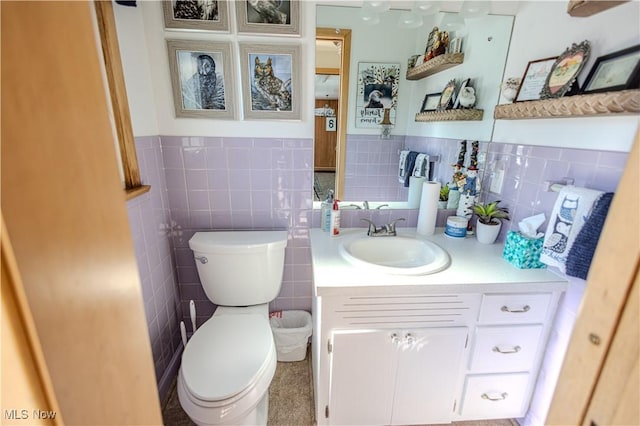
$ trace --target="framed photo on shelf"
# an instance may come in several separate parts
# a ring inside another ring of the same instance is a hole
[[[170,70],[174,99],[175,117],[232,119],[236,119],[236,109],[233,101],[236,95],[234,88],[234,63],[231,56],[231,42],[194,41],[186,40],[167,40]]]
[[[574,83],[589,57],[590,51],[590,43],[586,40],[578,44],[574,43],[571,47],[567,48],[564,53],[559,56],[550,71],[540,93],[540,99],[549,99],[562,97],[571,90]]]
[[[460,96],[459,96],[462,91],[470,82],[470,78],[466,78],[468,79],[463,80],[460,86],[457,91],[458,96],[456,98],[455,102],[453,106],[453,109],[458,109],[460,106]]]
[[[420,112],[427,112],[436,111],[439,105],[441,94],[439,91],[438,93],[434,93],[425,95]]]
[[[298,0],[266,1],[243,1],[236,1],[236,9],[238,33],[251,33],[300,36],[300,10]]]
[[[535,60],[528,63],[521,81],[522,81],[515,98],[515,102],[535,100],[540,100],[540,92],[545,83],[547,77],[558,57],[550,57],[548,58]]]
[[[162,2],[163,6],[165,25],[166,28],[171,29],[205,30],[209,31],[229,31],[229,23],[228,4],[227,0],[207,0],[194,2],[171,0],[166,0]]]
[[[245,118],[254,119],[282,119],[299,120],[301,99],[300,46],[296,45],[256,44],[240,43],[240,57],[242,80],[243,109]]]
[[[437,111],[443,111],[451,109],[456,92],[456,85],[455,80],[450,80],[444,88],[441,94],[438,104]]]
[[[636,45],[604,56],[598,57],[587,77],[583,90],[584,94],[640,88],[640,45]]]

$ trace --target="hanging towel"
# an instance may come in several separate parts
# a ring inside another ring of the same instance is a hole
[[[407,156],[406,159],[406,163],[405,170],[407,171],[404,180],[404,187],[409,187],[410,178],[412,174],[412,172],[415,166],[416,159],[418,155],[418,153],[413,151],[410,151]]]
[[[408,150],[403,150],[401,151],[400,152],[399,165],[399,169],[398,178],[399,182],[404,184],[407,172],[406,168],[407,162],[406,163],[407,157],[410,151]]]
[[[565,186],[559,193],[550,218],[544,239],[540,260],[547,265],[558,267],[564,274],[566,270],[566,263],[568,255],[575,242],[576,237],[582,228],[594,205],[603,192],[589,189],[570,186]]]
[[[427,154],[421,153],[417,155],[415,165],[413,171],[413,176],[418,177],[422,177],[429,178],[429,166],[430,168],[429,159],[429,155]]]
[[[567,275],[572,276],[586,280],[598,241],[608,213],[614,193],[605,193],[596,202],[590,215],[576,238],[573,246],[569,252],[566,263],[566,270]]]

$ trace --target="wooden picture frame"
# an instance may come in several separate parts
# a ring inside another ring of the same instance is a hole
[[[231,42],[194,41],[188,40],[167,40],[170,70],[174,97],[174,105],[176,117],[224,119],[236,119],[236,110],[234,102],[236,95],[234,84],[235,69],[231,54]]]
[[[625,49],[602,56],[597,58],[588,75],[583,89],[583,93],[596,93],[640,88],[640,45],[636,45]]]
[[[196,9],[188,8],[183,9],[181,5],[186,4],[186,2],[179,4],[174,0],[163,0],[163,7],[165,28],[170,29],[181,29],[229,32],[229,9],[227,0],[207,0],[203,2],[204,6],[200,5],[196,5]]]
[[[300,1],[296,0],[284,0],[280,1],[278,6],[271,6],[273,2],[258,2],[264,7],[258,8],[253,6],[247,0],[236,1],[236,13],[238,33],[270,34],[279,35],[300,36]]]
[[[560,98],[570,91],[579,74],[583,68],[589,57],[590,51],[590,43],[586,40],[578,44],[574,43],[561,54],[553,65],[550,72],[540,93],[540,99],[547,99]]]
[[[555,63],[558,57],[556,56],[547,58],[535,60],[528,63],[523,76],[514,101],[518,102],[536,100],[540,100],[540,92],[554,63]]]
[[[420,112],[427,112],[436,111],[439,105],[440,100],[441,96],[441,92],[436,92],[438,93],[433,93],[425,95],[421,108]]]
[[[242,80],[242,92],[244,117],[251,119],[264,119],[275,120],[279,119],[300,120],[301,92],[300,45],[281,45],[240,43],[240,57]]]
[[[456,85],[455,80],[450,80],[447,84],[443,89],[441,96],[438,103],[437,111],[443,111],[451,109],[456,93]]]

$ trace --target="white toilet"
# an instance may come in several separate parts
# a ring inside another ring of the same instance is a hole
[[[199,327],[185,347],[177,383],[179,402],[187,414],[197,425],[266,425],[268,413],[268,389],[276,368],[276,351],[268,316],[268,303],[278,295],[282,282],[287,231],[229,231],[225,232],[196,232],[189,242],[189,247],[193,250],[200,279],[208,298],[218,306],[212,317]]]

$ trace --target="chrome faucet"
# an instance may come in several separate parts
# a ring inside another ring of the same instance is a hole
[[[369,210],[370,206],[369,208],[369,204],[368,201],[365,200],[363,203],[363,207],[365,210]]]
[[[396,223],[400,221],[404,221],[406,218],[399,218],[395,220],[388,224],[377,227],[374,222],[370,220],[365,218],[361,218],[361,221],[365,221],[369,224],[368,229],[367,235],[372,237],[383,236],[397,236],[396,229]]]

